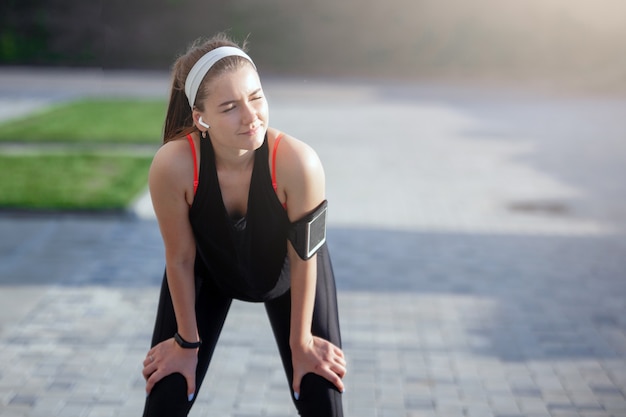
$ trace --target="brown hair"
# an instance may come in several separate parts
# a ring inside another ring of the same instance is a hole
[[[185,54],[179,57],[173,65],[170,97],[164,127],[163,144],[197,130],[193,123],[192,112],[185,91],[185,81],[192,67],[200,58],[213,49],[223,46],[230,46],[239,48],[246,52],[246,41],[240,47],[224,33],[220,33],[207,40],[199,39],[192,43]],[[237,56],[229,56],[219,61],[208,71],[201,83],[193,106],[200,111],[204,111],[203,104],[208,94],[207,88],[208,80],[225,72],[237,69],[250,62],[244,58]]]

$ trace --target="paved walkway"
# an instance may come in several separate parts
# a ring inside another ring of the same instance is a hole
[[[480,417],[626,417],[626,136],[626,100],[552,97],[478,88],[300,80],[265,80],[274,125],[305,140],[318,150],[326,169],[331,206],[329,240],[337,275],[345,351],[349,359],[345,405],[347,417],[475,416]],[[149,207],[139,203],[139,215],[118,217],[0,215],[0,417],[33,416],[139,416],[144,398],[140,366],[149,342],[163,263],[160,237]],[[229,317],[211,369],[192,416],[295,416],[262,305],[235,303]],[[5,117],[84,94],[165,95],[167,76],[159,74],[0,70],[0,113]]]

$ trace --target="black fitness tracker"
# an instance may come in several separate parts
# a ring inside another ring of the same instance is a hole
[[[181,348],[188,349],[195,349],[200,347],[202,343],[202,341],[201,340],[197,342],[189,342],[185,340],[180,336],[178,332],[176,332],[174,336],[174,338],[176,342]]]

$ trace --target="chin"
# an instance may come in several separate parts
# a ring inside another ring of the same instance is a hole
[[[260,133],[253,136],[250,136],[246,138],[246,143],[242,144],[242,148],[249,150],[256,150],[261,147],[264,141],[265,137],[264,133],[262,134]]]
[[[261,147],[265,139],[266,133],[267,132],[264,128],[263,130],[259,132],[251,138],[254,144],[254,148],[255,150]]]

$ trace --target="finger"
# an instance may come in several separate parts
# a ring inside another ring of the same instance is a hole
[[[156,383],[160,381],[163,377],[163,373],[158,370],[156,370],[151,374],[147,380],[146,387],[146,393],[149,394]]]
[[[343,357],[335,356],[332,360],[332,362],[340,365],[344,367],[348,366],[346,361]]]
[[[153,372],[154,373],[157,369],[157,365],[154,363],[150,363],[147,365],[143,367],[142,373],[145,379],[147,380]]]
[[[334,345],[333,353],[339,357],[343,358],[345,357],[343,351],[339,348],[335,346]]]
[[[153,387],[155,383],[156,382],[151,381],[150,378],[147,378],[146,381],[146,385],[145,390],[147,395],[149,395],[150,394]]]
[[[188,401],[190,402],[192,401],[195,395],[196,386],[195,385],[195,375],[190,376],[186,374],[185,378],[187,383],[187,385],[188,391],[187,389]]]
[[[342,380],[337,373],[336,373],[331,370],[325,370],[324,372],[320,372],[319,375],[323,377],[336,386],[339,391],[343,393],[345,388]]]
[[[146,357],[143,362],[143,366],[145,367],[154,362],[155,360],[154,355],[149,353]]]
[[[303,377],[303,375],[299,373],[294,372],[293,384],[292,385],[293,390],[294,394],[294,398],[299,401],[300,389],[301,381]]]
[[[150,356],[154,356],[156,352],[157,348],[158,345],[153,347],[146,353],[146,358],[149,358]]]
[[[331,366],[330,370],[340,377],[342,379],[344,378],[347,372],[346,368],[344,366],[338,365],[337,364],[332,366]]]
[[[340,367],[344,369],[344,371],[347,365],[347,364],[344,358],[334,355],[327,355],[324,359],[324,361],[328,366],[332,368],[336,367]]]
[[[346,365],[344,360],[340,358],[333,358],[332,360],[327,363],[328,368],[333,372],[337,374],[342,378],[346,374],[347,370]]]
[[[151,367],[145,368],[144,369],[142,372],[143,375],[145,380],[147,381],[158,369],[157,367]]]

